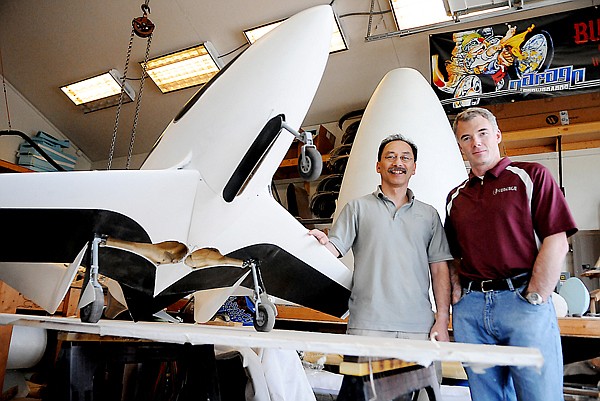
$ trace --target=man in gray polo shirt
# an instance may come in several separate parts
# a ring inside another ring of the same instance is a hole
[[[353,284],[349,304],[350,313],[347,332],[351,334],[410,339],[426,339],[435,333],[438,341],[449,341],[448,333],[450,292],[449,269],[446,261],[452,259],[440,218],[435,208],[417,200],[408,186],[411,177],[416,172],[417,147],[401,135],[393,135],[383,140],[379,148],[376,168],[381,177],[381,184],[373,193],[348,202],[331,229],[329,237],[319,230],[310,230],[310,234],[314,236],[336,256],[342,256],[352,249],[354,256]],[[437,313],[434,317],[429,296],[431,278]]]

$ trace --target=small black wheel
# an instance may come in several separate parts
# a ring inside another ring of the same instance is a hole
[[[320,154],[316,148],[312,147],[305,147],[305,156],[303,160],[301,153],[298,160],[298,167],[300,176],[303,180],[308,181],[313,181],[317,179],[321,174],[323,165],[322,158]]]
[[[104,308],[104,295],[102,287],[94,287],[95,296],[95,300],[91,303],[81,308],[80,313],[80,317],[82,322],[89,323],[97,323],[100,319],[102,315]]]
[[[258,307],[257,314],[254,318],[254,326],[257,332],[268,332],[272,330],[274,326],[275,322],[275,311],[273,307],[267,305],[259,304]]]

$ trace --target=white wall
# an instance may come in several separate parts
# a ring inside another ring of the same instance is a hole
[[[31,137],[35,135],[38,131],[42,131],[59,139],[69,139],[14,88],[6,81],[6,90],[8,102],[8,114],[10,115],[11,127],[12,130],[20,131]],[[17,151],[19,146],[23,141],[20,137],[14,136],[2,136],[0,139],[0,159],[13,163],[17,163]],[[69,154],[77,156],[77,163],[74,169],[81,170],[89,170],[91,166],[91,162],[76,145],[71,142],[71,147],[65,150]],[[0,130],[9,130],[7,112],[7,108],[3,90],[2,89],[0,104]],[[2,78],[0,75],[0,85]]]
[[[600,148],[562,152],[563,174],[562,182],[571,211],[580,230],[596,230],[600,228]],[[545,154],[511,157],[512,160],[527,161],[534,161],[544,165],[550,170],[558,183],[559,180],[559,170],[558,153],[545,153]]]

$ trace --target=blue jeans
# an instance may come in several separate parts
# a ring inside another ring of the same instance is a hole
[[[560,334],[553,304],[550,300],[541,305],[533,305],[527,302],[521,294],[523,287],[512,290],[486,292],[468,291],[453,307],[453,321],[454,337],[457,342],[533,347],[539,349],[543,356],[544,362],[541,372],[534,368],[525,367],[501,366],[490,367],[481,374],[474,373],[470,368],[466,368],[473,401],[563,401],[563,367]]]

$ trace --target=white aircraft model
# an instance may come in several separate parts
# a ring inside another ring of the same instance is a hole
[[[239,285],[254,290],[256,304],[255,328],[268,332],[274,325],[275,310],[265,293],[340,317],[347,311],[351,272],[308,234],[306,229],[272,198],[269,187],[273,176],[296,135],[307,142],[299,159],[302,176],[309,177],[320,174],[321,159],[309,134],[299,134],[292,127],[300,127],[316,91],[327,61],[333,16],[330,6],[316,6],[293,16],[251,46],[195,94],[165,130],[140,170],[60,172],[0,175],[0,219],[4,227],[0,234],[0,278],[51,313],[55,311],[65,294],[80,264],[87,266],[88,281],[80,303],[83,321],[96,322],[102,314],[104,299],[97,277],[98,272],[118,282],[133,318],[140,321],[188,294],[201,290],[203,302],[195,304],[196,318],[208,320]]]

